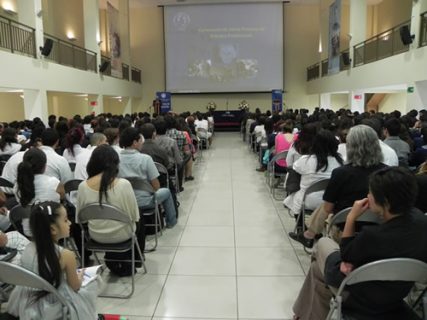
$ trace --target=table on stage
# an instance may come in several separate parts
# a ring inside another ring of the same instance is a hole
[[[245,113],[244,111],[240,110],[217,110],[213,112],[214,122],[214,127],[216,131],[239,131],[241,122]]]

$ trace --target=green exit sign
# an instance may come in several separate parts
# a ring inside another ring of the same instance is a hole
[[[414,87],[412,86],[407,88],[407,93],[413,93],[414,91]]]

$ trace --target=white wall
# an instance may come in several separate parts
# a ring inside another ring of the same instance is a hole
[[[378,110],[380,112],[389,113],[397,110],[401,111],[406,109],[404,108],[407,104],[407,93],[405,92],[399,92],[401,93],[396,93],[386,94],[386,95],[379,105]]]

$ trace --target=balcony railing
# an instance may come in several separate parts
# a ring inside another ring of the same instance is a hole
[[[134,67],[132,67],[131,72],[131,80],[134,82],[141,83],[141,70]]]
[[[320,71],[320,67],[319,63],[317,63],[312,65],[307,68],[307,81],[310,81],[319,78]]]
[[[79,69],[92,71],[97,73],[96,58],[97,54],[90,50],[75,45],[70,42],[65,41],[50,35],[44,34],[45,41],[50,38],[53,42],[52,49],[50,53],[46,58],[47,59],[53,61],[62,65],[73,67]]]
[[[353,66],[356,67],[365,64],[383,59],[409,50],[409,45],[404,45],[401,40],[400,33],[400,28],[404,26],[408,26],[410,30],[410,20],[409,20],[375,36],[365,41],[354,46],[354,57]]]
[[[35,37],[35,29],[25,25],[18,22],[13,21],[5,17],[0,16],[0,48],[6,49],[12,53],[17,53],[30,56],[36,58]]]
[[[420,47],[425,46],[427,45],[427,11],[422,14],[421,15],[420,34],[420,40],[419,45]]]
[[[329,60],[327,59],[325,59],[321,61],[321,76],[323,77],[328,75],[328,62]]]
[[[125,80],[129,81],[129,65],[128,65],[124,63],[122,63],[122,78]]]

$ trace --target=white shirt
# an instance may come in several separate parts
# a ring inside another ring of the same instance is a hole
[[[18,166],[23,160],[24,155],[26,151],[20,151],[9,158],[4,167],[3,170],[1,177],[9,181],[14,184],[15,184],[17,177],[17,168]]]
[[[12,155],[20,151],[22,147],[22,145],[18,143],[9,143],[11,144],[6,144],[3,150],[0,149],[0,155]]]
[[[382,141],[380,139],[379,141],[380,147],[383,155],[383,159],[382,163],[387,165],[390,166],[398,166],[399,164],[398,157],[394,149],[393,149]]]
[[[85,151],[85,148],[82,148],[80,145],[76,144],[73,146],[74,156],[73,156],[71,152],[67,149],[64,150],[63,157],[70,163],[75,163],[76,161],[76,157],[81,153]]]
[[[52,147],[46,146],[42,146],[38,148],[44,152],[45,152],[47,159],[47,164],[45,174],[49,176],[55,177],[59,180],[64,184],[69,180],[73,179],[73,175],[67,160],[63,157],[57,154]]]
[[[204,120],[195,120],[195,122],[194,123],[196,128],[202,128],[206,130],[208,130],[209,124],[207,120],[203,119]]]
[[[86,149],[82,149],[85,151],[80,153],[76,156],[76,165],[75,169],[74,174],[75,179],[86,180],[88,179],[88,176],[86,168],[89,161],[91,157],[93,151],[96,147],[91,146],[89,145]]]

